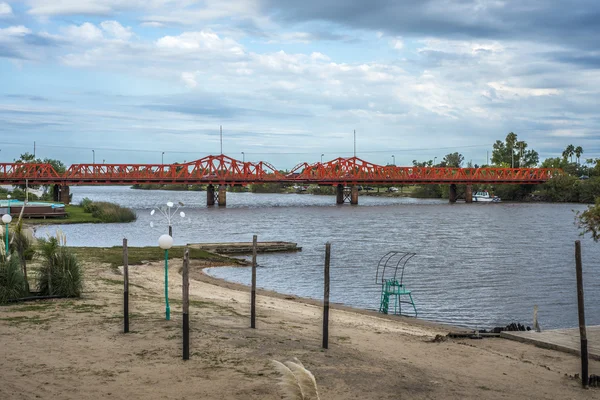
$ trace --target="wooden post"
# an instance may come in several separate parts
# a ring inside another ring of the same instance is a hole
[[[124,285],[124,333],[129,333],[129,306],[128,302],[129,294],[128,264],[128,249],[127,240],[125,237],[123,240],[123,263]]]
[[[582,385],[585,389],[588,385],[588,357],[587,338],[585,320],[584,297],[582,271],[581,246],[579,239],[575,243],[576,272],[577,284],[578,306],[579,325],[580,333],[581,352],[582,380]]]
[[[49,266],[48,269],[48,277],[47,275],[48,283],[48,295],[52,295],[52,275],[51,266]]]
[[[328,342],[329,320],[329,307],[330,285],[330,256],[331,244],[326,242],[325,266],[324,267],[324,303],[323,326],[323,341],[322,346],[324,349],[328,349]]]
[[[184,254],[183,267],[182,273],[183,283],[182,289],[183,309],[183,360],[189,360],[189,250],[186,246]]]
[[[257,242],[257,235],[253,235],[253,244],[252,267],[252,275],[251,298],[251,328],[256,329],[256,274]]]

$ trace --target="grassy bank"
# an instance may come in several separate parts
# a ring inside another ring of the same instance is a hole
[[[132,210],[112,203],[104,202],[88,202],[85,198],[81,205],[68,205],[64,207],[67,213],[67,218],[46,218],[48,219],[39,218],[23,219],[24,224],[31,225],[68,224],[91,223],[100,223],[131,222],[136,220],[136,213]]]

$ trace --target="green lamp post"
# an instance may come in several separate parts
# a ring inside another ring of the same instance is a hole
[[[170,235],[164,234],[159,237],[158,242],[161,249],[165,250],[165,291],[166,313],[166,320],[170,320],[170,309],[168,295],[168,250],[172,247],[173,243],[173,239]]]
[[[10,214],[4,214],[2,217],[2,221],[5,225],[6,227],[5,240],[6,240],[5,247],[5,253],[8,257],[9,251],[9,225],[12,221],[12,218]]]

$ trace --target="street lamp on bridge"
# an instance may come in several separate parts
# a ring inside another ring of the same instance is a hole
[[[243,161],[245,164],[245,154],[246,153],[242,152],[241,153],[243,157]]]
[[[323,158],[324,154],[321,154],[321,164],[323,162]]]
[[[93,164],[95,164],[95,150],[92,149],[93,157]]]
[[[164,164],[164,156],[165,152],[163,151],[161,155],[161,164]]]
[[[436,164],[436,161],[437,157],[434,157],[434,161],[433,165],[435,168]]]
[[[394,167],[396,165],[395,160],[395,156],[393,155],[392,154],[393,162]]]

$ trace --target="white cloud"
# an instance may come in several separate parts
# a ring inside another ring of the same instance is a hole
[[[400,38],[393,38],[395,39],[391,40],[390,45],[396,50],[400,50],[404,47],[404,43],[402,39]]]
[[[141,26],[145,27],[149,27],[160,28],[165,26],[165,24],[158,22],[152,21],[154,22],[144,22],[140,24]]]
[[[63,28],[63,32],[69,37],[74,40],[79,40],[89,42],[99,41],[103,39],[103,34],[101,30],[92,23],[86,22],[79,26],[73,25]]]
[[[195,88],[198,85],[196,79],[195,73],[187,72],[182,72],[181,75],[181,79],[187,87],[191,88]]]
[[[0,19],[5,18],[12,17],[13,15],[12,9],[10,5],[8,3],[4,2],[0,2]]]
[[[558,95],[562,92],[560,90],[553,88],[538,88],[516,87],[512,87],[507,85],[503,82],[491,82],[487,84],[497,92],[503,92],[506,94],[515,95],[525,97],[549,96]]]
[[[228,38],[221,39],[216,33],[210,31],[201,31],[197,32],[186,32],[176,36],[164,36],[156,41],[156,47],[170,51],[190,53],[205,51],[216,51],[220,52],[224,55],[228,54],[240,56],[244,54],[242,46],[233,40]]]
[[[18,26],[13,26],[6,28],[0,28],[0,38],[14,36],[12,37],[19,36],[24,36],[28,34],[31,34],[33,32],[28,28],[24,26],[20,25]]]
[[[133,34],[131,27],[124,28],[119,22],[110,20],[112,21],[105,21],[100,24],[101,28],[110,35],[115,38],[122,40],[126,40],[130,39]]]

